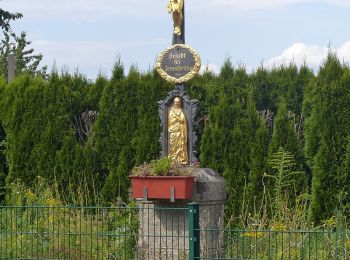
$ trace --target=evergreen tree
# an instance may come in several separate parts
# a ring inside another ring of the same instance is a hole
[[[274,187],[273,210],[273,219],[281,223],[284,223],[289,220],[282,219],[286,215],[284,211],[290,207],[290,195],[288,191],[295,182],[295,176],[299,175],[304,173],[300,171],[295,171],[296,165],[293,154],[289,152],[281,147],[277,151],[269,156],[268,162],[270,166],[274,171],[272,175],[265,176],[272,178],[274,182]]]
[[[50,184],[57,183],[62,193],[66,193],[66,183],[70,182],[76,188],[82,179],[96,180],[99,176],[99,171],[94,175],[94,170],[99,165],[94,158],[90,159],[92,155],[88,148],[79,148],[79,141],[74,126],[74,118],[87,108],[84,105],[90,84],[78,74],[73,76],[65,74],[60,76],[54,72],[48,81],[44,81],[41,77],[34,78],[29,75],[20,76],[4,88],[1,103],[2,120],[6,135],[6,159],[8,166],[7,184],[21,179],[27,185],[34,185],[37,175],[45,178]],[[83,176],[77,175],[87,169],[92,170]],[[65,168],[61,166],[66,162],[70,165]],[[74,158],[80,158],[69,161],[65,157]],[[97,166],[91,167],[91,159]],[[79,159],[79,163],[73,162]],[[63,152],[66,157],[61,156]]]
[[[157,102],[164,98],[169,90],[173,87],[165,82],[159,77],[157,71],[153,70],[142,76],[141,82],[137,89],[136,107],[137,105],[137,129],[134,134],[132,142],[133,149],[135,150],[135,164],[139,165],[145,162],[148,162],[153,159],[158,159],[160,154],[160,144],[159,140],[161,131],[160,120],[158,112],[158,106]]]
[[[317,223],[332,216],[335,210],[340,207],[339,203],[341,190],[350,172],[343,172],[342,166],[346,157],[347,138],[350,132],[350,116],[348,112],[350,109],[350,89],[349,91],[350,78],[349,68],[343,66],[334,54],[330,53],[324,64],[321,68],[318,76],[308,93],[305,103],[310,107],[308,118],[306,120],[306,128],[305,133],[306,145],[305,149],[309,164],[313,171],[311,206],[310,214],[311,220]]]
[[[245,210],[252,211],[254,207],[254,203],[259,203],[261,199],[260,194],[262,190],[262,177],[266,167],[266,156],[268,136],[265,124],[259,116],[256,110],[252,96],[250,85],[250,80],[244,68],[233,69],[229,63],[225,63],[223,69],[218,81],[221,85],[217,88],[219,92],[218,104],[209,109],[209,121],[204,130],[201,145],[201,164],[205,167],[210,167],[222,173],[227,182],[228,198],[226,213],[228,217],[243,215]]]
[[[295,159],[295,164],[292,170],[297,171],[304,171],[304,166],[305,162],[301,147],[298,138],[297,134],[291,120],[288,116],[287,108],[286,103],[284,98],[282,97],[280,102],[278,106],[278,112],[275,118],[274,122],[274,126],[272,138],[269,147],[269,153],[271,157],[274,154],[282,147],[286,151],[291,153]],[[306,174],[299,174],[294,176],[293,183],[285,190],[291,200],[295,201],[295,196],[307,191],[308,180]],[[270,173],[274,174],[274,170],[272,168]]]
[[[141,81],[140,75],[135,68],[131,68],[128,76],[124,80],[122,72],[123,68],[122,63],[117,63],[114,70],[112,79],[109,84],[105,87],[101,97],[100,106],[100,112],[95,125],[95,131],[94,136],[95,144],[95,148],[103,160],[103,166],[108,176],[102,188],[102,199],[106,202],[111,202],[110,199],[114,200],[120,195],[125,201],[128,197],[129,182],[127,181],[127,177],[134,164],[133,160],[127,160],[132,152],[131,143],[134,133],[137,128],[137,116],[136,93]],[[116,183],[119,183],[120,189],[115,188]],[[122,159],[124,165],[119,167]]]
[[[264,199],[264,183],[263,179],[267,169],[267,161],[269,138],[269,134],[266,126],[264,121],[258,114],[256,110],[252,96],[251,95],[248,101],[248,118],[246,131],[249,139],[250,152],[249,153],[249,174],[247,194],[247,209],[249,213],[253,214],[258,213],[262,213],[263,207],[261,207]]]
[[[273,83],[269,75],[269,72],[261,65],[257,70],[252,76],[253,83],[254,89],[254,96],[256,104],[257,109],[258,111],[267,110],[276,111],[275,106],[276,99],[275,101],[272,95]]]
[[[300,148],[295,130],[291,120],[288,116],[288,113],[285,99],[282,96],[278,106],[278,112],[274,120],[274,126],[272,138],[270,144],[270,154],[276,153],[280,146],[293,153],[295,157],[300,157],[301,153]]]
[[[346,153],[342,167],[340,170],[340,172],[343,177],[343,183],[340,183],[339,198],[339,203],[341,206],[340,210],[348,220],[350,216],[350,163],[350,134],[347,139],[347,148]]]
[[[252,76],[253,83],[255,88],[254,96],[256,101],[257,110],[269,110],[276,114],[280,97],[284,95],[286,104],[288,110],[292,111],[296,116],[296,120],[300,120],[304,91],[308,83],[313,77],[312,71],[304,65],[298,70],[296,64],[289,64],[288,66],[284,65],[274,68],[270,71],[268,71],[261,65],[256,72]]]

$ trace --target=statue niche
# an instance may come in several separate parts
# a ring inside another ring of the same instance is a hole
[[[158,102],[159,108],[159,114],[161,121],[162,129],[161,138],[160,138],[162,149],[161,153],[162,157],[170,157],[173,161],[177,161],[183,165],[196,163],[198,160],[195,155],[194,147],[197,141],[197,137],[194,128],[194,120],[196,113],[197,105],[198,101],[193,99],[192,101],[185,93],[182,87],[178,87],[169,93],[166,99]]]

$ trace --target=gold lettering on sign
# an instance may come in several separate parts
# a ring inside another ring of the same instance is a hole
[[[186,53],[171,53],[170,52],[169,57],[170,60],[175,59],[186,59]]]
[[[176,67],[169,66],[165,66],[165,71],[168,72],[187,72],[192,70],[192,67],[188,66],[174,66]]]

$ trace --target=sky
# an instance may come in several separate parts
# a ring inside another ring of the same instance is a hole
[[[202,68],[207,67],[217,73],[227,57],[235,66],[244,65],[250,73],[260,66],[270,67],[286,64],[292,61],[299,65],[306,63],[316,71],[326,56],[330,48],[336,51],[342,61],[350,62],[350,0],[185,0],[186,20],[186,43],[198,51],[202,60]],[[92,80],[101,72],[109,77],[116,61],[119,57],[127,70],[134,64],[142,72],[153,68],[158,54],[171,45],[173,25],[172,17],[167,12],[167,0],[1,0],[0,7],[9,11],[20,12],[25,16],[20,20],[12,23],[13,30],[18,33],[25,30],[36,52],[44,54],[43,64],[68,69],[73,73],[77,70]]]

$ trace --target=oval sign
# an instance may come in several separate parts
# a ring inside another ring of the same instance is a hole
[[[176,44],[166,49],[158,56],[156,65],[158,73],[166,80],[173,83],[183,83],[193,78],[199,72],[201,65],[201,60],[199,55],[194,49],[187,45],[183,44]]]

